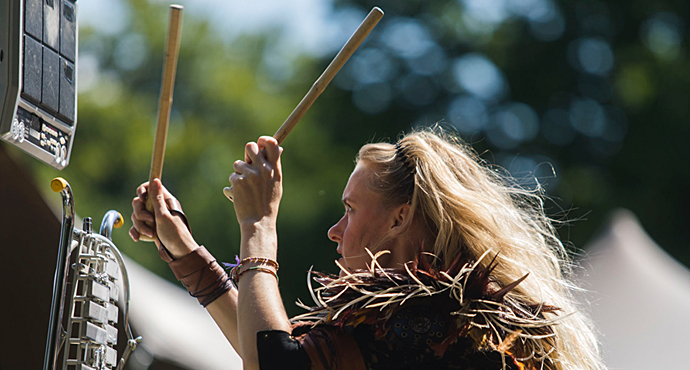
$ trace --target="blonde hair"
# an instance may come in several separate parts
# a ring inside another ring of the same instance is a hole
[[[497,265],[492,275],[499,285],[505,286],[529,273],[528,277],[513,290],[508,298],[532,304],[545,304],[561,308],[558,314],[543,313],[548,318],[559,318],[554,326],[556,351],[549,356],[557,369],[567,370],[582,369],[605,369],[600,357],[596,338],[589,320],[576,306],[572,293],[575,287],[566,277],[571,273],[572,266],[566,250],[557,236],[551,219],[546,216],[544,208],[545,195],[541,189],[529,190],[518,185],[517,181],[498,168],[489,166],[462,140],[438,126],[414,131],[400,138],[396,145],[381,143],[364,145],[359,152],[357,161],[372,165],[375,173],[367,186],[384,196],[384,203],[392,206],[407,203],[411,205],[411,214],[421,218],[435,238],[432,246],[425,246],[425,250],[438,256],[437,267],[445,267],[461,252],[476,259],[488,251],[497,255]]]

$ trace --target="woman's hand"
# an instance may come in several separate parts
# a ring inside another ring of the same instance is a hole
[[[154,179],[151,184],[147,182],[137,187],[137,195],[132,202],[133,212],[131,217],[133,225],[129,232],[132,239],[137,242],[142,234],[152,238],[158,237],[155,242],[160,251],[161,241],[173,258],[178,259],[193,251],[198,245],[193,238],[182,216],[178,213],[169,211],[168,204],[179,204],[174,196],[164,187],[159,179]],[[154,210],[153,214],[145,209],[147,196],[151,197]],[[147,223],[154,225],[150,227]]]
[[[251,225],[267,222],[271,226],[275,226],[279,205],[282,195],[282,172],[280,160],[282,149],[274,138],[266,136],[261,136],[256,143],[252,142],[248,143],[245,148],[245,161],[239,160],[234,163],[234,173],[230,175],[229,180],[233,188],[235,212],[240,226]]]

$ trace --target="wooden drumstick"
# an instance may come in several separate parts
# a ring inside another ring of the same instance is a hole
[[[374,7],[328,66],[278,130],[273,137],[274,137],[280,145],[319,96],[325,89],[334,77],[355,51],[377,24],[383,16],[383,12],[379,7]],[[233,201],[232,187],[224,187],[223,192],[229,200]]]
[[[157,125],[149,179],[149,183],[156,178],[161,179],[170,116],[180,43],[183,7],[179,5],[170,5],[170,17],[166,43],[162,83],[158,110]],[[149,196],[146,201],[146,208],[149,212],[154,213],[153,204]],[[154,241],[157,237],[151,238],[141,235],[139,240]],[[151,224],[146,223],[152,227],[155,234],[155,227]]]

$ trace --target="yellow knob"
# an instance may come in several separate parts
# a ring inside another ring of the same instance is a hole
[[[55,192],[60,192],[66,188],[68,184],[66,180],[60,177],[56,177],[58,178],[54,178],[51,182],[51,189]]]
[[[123,226],[124,224],[124,219],[122,215],[118,212],[118,217],[115,222],[113,226],[116,228],[119,228]]]

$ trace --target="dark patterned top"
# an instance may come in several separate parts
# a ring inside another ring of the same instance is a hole
[[[502,285],[491,276],[497,259],[480,262],[456,257],[447,268],[440,270],[432,266],[428,255],[422,254],[404,266],[404,269],[387,269],[356,270],[341,276],[312,272],[320,287],[312,290],[317,307],[305,307],[309,311],[292,319],[305,325],[293,327],[292,335],[284,332],[259,332],[257,339],[261,369],[306,369],[361,368],[365,365],[370,370],[401,370],[432,369],[495,370],[554,369],[553,354],[556,350],[552,322],[544,317],[544,313],[555,313],[559,308],[537,302],[526,302],[506,296],[529,275]]]
[[[369,370],[432,370],[436,369],[489,370],[519,370],[512,358],[495,351],[477,349],[474,340],[466,336],[458,338],[456,342],[450,345],[441,356],[436,355],[434,347],[441,343],[447,337],[449,317],[435,311],[433,307],[423,306],[418,306],[400,310],[392,316],[388,323],[390,327],[388,332],[381,340],[376,340],[371,326],[367,325],[356,326],[353,333]]]
[[[440,351],[439,347],[448,336],[450,315],[444,312],[442,306],[410,305],[393,314],[383,327],[383,335],[380,329],[368,324],[340,328],[344,334],[353,336],[358,346],[368,370],[432,370],[451,369],[474,370],[520,370],[511,356],[484,348],[478,348],[475,340],[469,336],[461,336]],[[305,326],[297,327],[291,335],[281,331],[267,331],[259,333],[257,341],[261,370],[283,369],[306,370],[311,369],[311,361],[304,348],[293,337],[306,333],[324,338],[329,338],[321,333],[327,328],[333,329],[333,325],[322,324],[312,328]],[[326,353],[320,353],[330,364],[335,356],[352,356],[351,354],[341,353],[333,345],[329,345]]]

